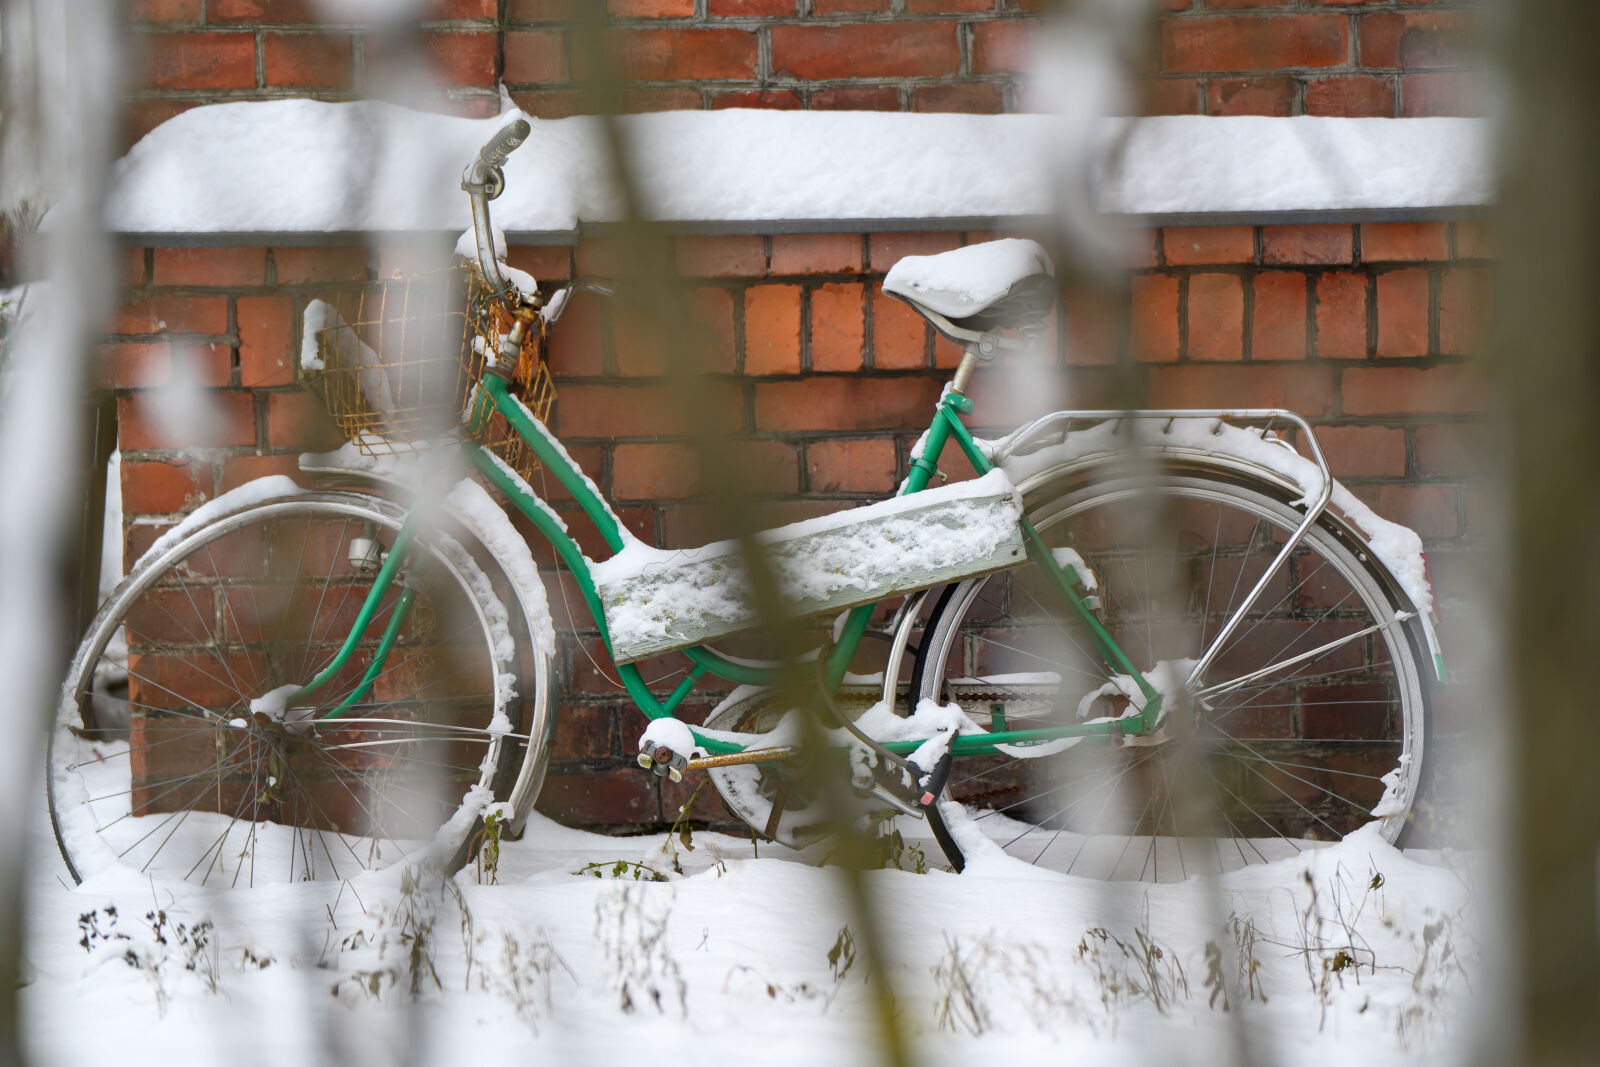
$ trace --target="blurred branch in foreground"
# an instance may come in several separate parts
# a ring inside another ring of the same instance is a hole
[[[1597,464],[1600,460],[1600,312],[1590,295],[1600,284],[1594,249],[1600,226],[1593,201],[1600,147],[1590,91],[1600,86],[1589,44],[1600,31],[1600,8],[1552,0],[1530,0],[1504,12],[1507,67],[1516,93],[1511,120],[1502,125],[1504,169],[1500,238],[1503,248],[1495,371],[1512,420],[1509,615],[1515,758],[1508,860],[1519,930],[1510,939],[1520,958],[1522,1029],[1516,1061],[1524,1064],[1591,1063],[1600,1042],[1600,933],[1596,921],[1596,849],[1600,842],[1600,783],[1593,766],[1600,744],[1600,722],[1592,702],[1600,680],[1594,644],[1600,629],[1600,567],[1594,551]]]

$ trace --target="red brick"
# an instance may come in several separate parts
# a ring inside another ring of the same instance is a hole
[[[613,349],[618,370],[623,376],[661,376],[668,370],[668,353],[662,324],[647,317],[643,309],[635,302],[619,298],[612,307]]]
[[[869,238],[869,251],[871,270],[878,273],[885,272],[903,257],[911,255],[933,255],[962,246],[960,234],[951,233],[906,232],[874,234]]]
[[[580,291],[571,298],[571,302],[550,334],[548,345],[548,356],[552,371],[561,376],[600,376],[604,371],[604,344],[603,323],[606,312],[605,298],[588,291]]]
[[[547,283],[567,281],[572,277],[573,247],[555,244],[555,246],[512,246],[507,249],[508,264],[532,275],[540,284],[544,294],[547,298],[555,288]]]
[[[925,367],[928,329],[926,321],[906,304],[875,289],[872,294],[872,352],[873,366],[878,369],[912,369]]]
[[[1254,237],[1252,228],[1247,226],[1195,227],[1169,228],[1162,231],[1162,244],[1167,264],[1174,265],[1248,264],[1254,262]]]
[[[702,364],[708,371],[716,373],[733,373],[735,365],[734,305],[732,295],[725,289],[714,287],[702,287],[694,290],[690,297],[692,324],[696,331],[692,339],[703,348]]]
[[[1330,67],[1346,63],[1349,48],[1347,19],[1341,15],[1285,15],[1277,16],[1237,16],[1167,21],[1161,24],[1162,69],[1179,72],[1276,70],[1291,67]]]
[[[1030,50],[1029,41],[1036,24],[1032,21],[1007,21],[978,22],[973,31],[972,54],[973,69],[977,73],[1024,73],[1029,71]]]
[[[211,296],[165,294],[146,297],[123,304],[112,327],[112,332],[120,334],[193,334],[226,335],[228,331],[227,298],[221,295]]]
[[[795,110],[803,108],[803,102],[797,91],[791,90],[740,90],[717,94],[712,98],[711,105],[712,109],[726,109],[733,108]]]
[[[1253,361],[1302,360],[1307,356],[1307,315],[1306,276],[1297,272],[1263,272],[1255,276],[1252,283],[1253,299],[1251,339],[1251,357]]]
[[[298,391],[268,395],[267,410],[268,444],[274,448],[316,450],[336,448],[344,440],[344,436],[314,397],[309,393]]]
[[[1285,363],[1262,365],[1228,364],[1194,364],[1154,367],[1149,372],[1149,403],[1156,407],[1282,407],[1313,418],[1327,411],[1333,394],[1331,374],[1326,368],[1310,364]]]
[[[256,479],[268,476],[286,476],[305,486],[310,480],[300,469],[296,455],[246,455],[229,457],[224,462],[219,491],[224,493]]]
[[[848,86],[815,90],[810,96],[810,107],[814,110],[860,110],[899,111],[899,92],[891,86]]]
[[[209,499],[212,477],[209,465],[186,463],[130,461],[121,464],[122,507],[127,514],[163,514],[187,511]]]
[[[679,410],[676,388],[661,385],[565,384],[555,409],[555,429],[562,437],[585,438],[654,437],[685,434],[690,428],[712,432],[736,431],[743,422],[739,391],[724,382],[708,381],[699,385],[704,395],[702,403],[692,412]]]
[[[607,0],[607,13],[613,17],[620,18],[658,18],[689,17],[694,15],[694,0]]]
[[[582,93],[575,90],[559,90],[536,92],[517,92],[513,94],[513,101],[516,107],[531,116],[550,119],[570,117],[585,112],[585,101]]]
[[[683,498],[697,494],[699,484],[697,452],[689,446],[678,444],[625,444],[615,447],[612,480],[612,496],[616,499],[631,499],[654,500]]]
[[[159,89],[235,89],[255,87],[255,39],[251,33],[184,33],[150,37],[148,58],[149,87]]]
[[[268,33],[263,36],[263,67],[267,86],[334,88],[349,87],[352,79],[352,53],[351,37],[343,34],[288,34]]]
[[[1411,268],[1377,275],[1376,281],[1377,355],[1381,357],[1424,356],[1429,352],[1429,276],[1425,269]]]
[[[555,713],[551,750],[552,757],[558,760],[602,757],[612,754],[612,729],[615,716],[612,708],[575,705],[561,705]],[[588,657],[578,652],[574,657],[574,670],[593,671]],[[608,664],[608,657],[601,647],[591,651],[596,663]]]
[[[767,256],[763,239],[758,236],[686,236],[676,239],[676,260],[679,273],[695,277],[759,277],[767,272]]]
[[[1356,486],[1352,491],[1385,519],[1411,528],[1425,540],[1439,540],[1453,538],[1460,532],[1455,488],[1448,486],[1381,486]]]
[[[1382,262],[1435,260],[1448,259],[1447,224],[1440,222],[1362,224],[1360,228],[1362,261],[1367,263]]]
[[[578,0],[510,0],[508,7],[508,20],[515,21],[568,20],[577,18],[580,10],[577,6]]]
[[[913,14],[928,14],[994,11],[994,0],[908,0],[906,10]]]
[[[366,252],[364,248],[352,245],[324,247],[278,247],[274,252],[277,282],[282,285],[340,282],[361,282],[367,280]]]
[[[1329,265],[1350,263],[1353,259],[1352,226],[1330,224],[1299,226],[1267,226],[1262,228],[1263,263],[1267,265]]]
[[[1368,355],[1368,338],[1367,275],[1356,273],[1341,272],[1318,275],[1315,288],[1316,306],[1315,317],[1316,353],[1319,358],[1363,359]]]
[[[1445,273],[1441,285],[1439,320],[1439,347],[1442,355],[1480,354],[1485,350],[1492,317],[1493,280],[1488,268],[1454,268]]]
[[[131,21],[142,23],[173,22],[198,22],[201,10],[201,0],[133,0],[128,15]]]
[[[1406,444],[1404,431],[1396,428],[1369,426],[1329,426],[1316,428],[1316,438],[1335,476],[1341,478],[1364,477],[1400,477],[1406,473]]]
[[[159,285],[196,287],[261,285],[265,276],[265,250],[261,248],[155,248],[153,259],[154,265],[153,282]]]
[[[150,131],[174,116],[194,106],[199,106],[201,101],[142,100],[128,102],[123,117],[123,129],[120,144],[123,148],[130,147]]]
[[[239,297],[236,307],[239,338],[240,380],[242,385],[249,388],[295,384],[296,376],[296,358],[292,349],[293,317],[291,300],[283,296],[264,296],[260,297]]]
[[[565,33],[555,30],[509,31],[505,34],[505,63],[503,79],[507,84],[528,83],[561,82],[567,79],[567,65],[565,55]]]
[[[1146,79],[1140,83],[1141,113],[1150,116],[1196,114],[1201,113],[1201,100],[1200,83],[1192,79]]]
[[[621,100],[622,113],[632,114],[676,110],[701,110],[701,94],[698,89],[682,87],[671,88],[631,87],[623,90]]]
[[[1065,355],[1068,365],[1103,365],[1115,362],[1119,343],[1117,319],[1121,309],[1101,290],[1091,285],[1069,285],[1063,294],[1061,314],[1064,318]],[[1175,357],[1176,341],[1174,336],[1172,343]]]
[[[750,16],[773,15],[794,15],[797,10],[796,0],[708,0],[708,14],[712,16]]]
[[[931,76],[956,73],[959,62],[955,23],[897,23],[842,25],[780,25],[770,28],[773,74],[810,79]]]
[[[208,395],[207,400],[218,418],[209,421],[209,428],[215,431],[205,439],[196,439],[195,427],[177,427],[162,418],[160,412],[152,408],[148,396],[136,395],[118,399],[118,445],[126,451],[186,447],[233,447],[254,445],[255,435],[252,394],[245,392],[222,392]]]
[[[426,17],[437,19],[495,19],[498,9],[498,0],[427,0]]]
[[[612,490],[616,499],[653,501],[702,495],[708,490],[702,474],[703,453],[690,444],[620,444],[614,449]],[[738,441],[719,461],[730,466],[718,472],[719,477],[732,479],[735,488],[758,493],[792,493],[798,491],[798,452],[794,446],[779,441]]]
[[[1243,291],[1240,279],[1236,276],[1216,274],[1194,274],[1189,279],[1186,310],[1187,332],[1187,357],[1193,360],[1217,361],[1240,360],[1243,354]]]
[[[756,285],[746,290],[744,299],[745,335],[744,373],[753,376],[781,374],[796,374],[800,372],[800,358],[801,288],[793,285]]]
[[[812,371],[855,371],[862,369],[865,352],[865,323],[866,289],[859,283],[831,283],[812,289],[810,296],[810,357]]]
[[[1347,367],[1340,376],[1344,414],[1357,416],[1420,413],[1468,413],[1482,410],[1484,402],[1484,384],[1477,369],[1468,364],[1450,364],[1427,368],[1395,367]]]
[[[1143,361],[1169,362],[1178,359],[1179,335],[1179,280],[1163,274],[1135,275],[1130,281],[1131,297],[1131,340],[1134,358]]]
[[[1293,110],[1295,91],[1293,80],[1287,77],[1257,77],[1253,78],[1211,79],[1207,84],[1207,114],[1215,116],[1289,116]]]
[[[1492,236],[1488,224],[1480,221],[1462,221],[1454,224],[1455,228],[1454,245],[1455,257],[1459,259],[1482,259],[1491,258],[1494,254]]]
[[[886,12],[891,10],[891,0],[812,0],[812,14],[859,13]]]
[[[421,35],[421,46],[437,78],[445,85],[454,88],[470,87],[493,88],[496,83],[496,62],[499,49],[497,35],[492,32],[434,32]],[[367,40],[369,63],[372,57],[371,39]]]
[[[857,492],[888,493],[897,485],[897,457],[893,441],[884,439],[815,441],[807,445],[806,458],[810,492]]]
[[[170,381],[172,365],[171,345],[164,341],[145,343],[119,343],[99,346],[95,380],[100,387],[111,389],[146,389],[158,387]]]
[[[210,0],[207,10],[207,21],[214,23],[241,22],[257,22],[273,24],[313,24],[320,21],[320,6],[313,0]]]
[[[932,378],[872,378],[823,376],[784,382],[759,383],[755,386],[754,405],[757,430],[779,432],[813,430],[903,430],[926,425],[942,383]]]
[[[131,302],[133,298],[125,291],[130,288],[136,288],[144,285],[146,278],[146,248],[124,248],[117,251],[119,281],[124,290],[122,298]]]
[[[1415,432],[1419,473],[1423,475],[1458,476],[1477,476],[1485,473],[1496,454],[1495,442],[1489,427],[1475,423],[1446,423],[1418,427]]]
[[[757,42],[755,34],[742,29],[727,28],[693,29],[645,29],[616,31],[610,45],[620,60],[622,76],[635,81],[673,81],[753,78],[757,72]],[[579,61],[578,70],[585,71],[585,65]]]
[[[656,777],[635,767],[616,770],[585,770],[574,772],[553,771],[547,777],[537,802],[539,812],[568,825],[584,827],[633,826],[642,823],[657,823],[662,819]]]
[[[1395,108],[1395,94],[1393,82],[1388,78],[1365,75],[1350,75],[1309,79],[1306,84],[1303,100],[1305,115],[1348,117],[1393,117]]]
[[[1002,86],[990,83],[969,83],[963,84],[926,86],[913,89],[912,110],[919,112],[964,113],[986,114],[1004,112],[1004,95]]]
[[[862,270],[862,238],[857,234],[815,234],[811,235],[777,235],[772,238],[770,273],[774,275],[855,273]]]
[[[1462,11],[1380,12],[1359,16],[1358,28],[1361,66],[1416,69],[1470,65],[1479,59],[1474,44],[1482,22],[1476,15]]]
[[[1482,116],[1487,114],[1486,92],[1482,75],[1475,72],[1443,72],[1403,76],[1401,80],[1401,114],[1406,117],[1459,116]]]

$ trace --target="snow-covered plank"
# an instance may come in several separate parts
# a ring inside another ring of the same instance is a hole
[[[1045,217],[1055,211],[1058,126],[1051,116],[741,110],[660,112],[622,118],[650,212],[663,221],[707,227],[802,220],[816,228],[832,219],[862,227],[874,221]],[[148,133],[117,165],[107,221],[116,232],[196,235],[462,231],[468,224],[468,206],[457,185],[463,165],[512,114],[478,120],[429,114],[381,103],[284,100],[219,104],[187,110]],[[1485,205],[1494,197],[1488,123],[1458,118],[1376,119],[1173,116],[1106,120],[1072,158],[1091,158],[1095,201],[1105,214],[1155,216],[1455,209]],[[532,120],[533,135],[506,163],[507,191],[494,205],[496,223],[508,232],[556,235],[621,218],[621,199],[609,173],[597,119]]]
[[[833,613],[904,591],[932,586],[1018,565],[1026,558],[1019,526],[1021,503],[1007,476],[998,470],[980,478],[766,531],[756,536],[789,610],[798,617]],[[744,544],[727,540],[691,550],[665,551],[634,545],[594,569],[615,659],[622,663],[709,641],[753,627],[761,620],[750,590]]]

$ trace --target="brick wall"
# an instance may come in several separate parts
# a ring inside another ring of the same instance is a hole
[[[1009,395],[999,374],[977,379],[975,425],[999,426],[1058,407],[1110,404],[1119,373],[1111,365],[1118,330],[1131,329],[1139,381],[1154,405],[1288,405],[1315,422],[1336,474],[1385,516],[1414,526],[1426,540],[1443,597],[1459,595],[1471,578],[1462,564],[1485,505],[1472,477],[1489,447],[1467,365],[1485,314],[1486,241],[1476,223],[1166,229],[1148,235],[1123,304],[1069,292],[1062,360],[1024,397]],[[693,288],[693,306],[716,341],[708,416],[748,441],[763,482],[774,487],[771,521],[781,522],[885,495],[907,471],[907,454],[958,354],[907,309],[878,292],[882,274],[900,255],[941,250],[990,234],[924,234],[680,237],[677,262]],[[103,384],[118,394],[129,554],[137,554],[182,511],[253,476],[294,472],[294,453],[338,440],[309,397],[292,383],[297,321],[305,300],[378,271],[383,255],[350,248],[152,248],[127,252],[128,297],[103,361]],[[709,521],[658,362],[636,328],[598,297],[583,295],[558,329],[550,354],[560,389],[553,426],[639,536],[663,545],[693,544],[723,533]],[[683,798],[632,767],[630,752],[642,722],[614,684],[598,643],[571,583],[551,570],[552,606],[563,629],[556,762],[542,805],[570,821],[613,825],[664,820]],[[204,384],[224,415],[207,441],[172,441],[148,403],[150,390],[170,380],[175,358]],[[593,240],[575,248],[515,248],[513,262],[550,281],[609,273],[606,242]],[[709,790],[700,797],[703,818],[724,819]],[[717,698],[714,684],[685,714],[693,719]],[[679,669],[666,660],[643,667],[647,679]],[[575,522],[591,555],[601,547]]]
[[[623,103],[630,109],[749,107],[997,112],[1023,109],[1028,42],[1045,0],[608,0],[615,35],[610,43],[630,84]],[[344,99],[386,86],[386,78],[418,58],[435,73],[439,105],[473,114],[493,114],[501,81],[519,107],[543,117],[570,114],[581,106],[573,87],[572,0],[430,0],[416,32],[391,37],[356,25],[322,25],[307,0],[135,0],[129,14],[144,56],[132,102],[130,137],[196,103],[292,96]],[[1473,6],[1424,0],[1265,0],[1162,0],[1146,47],[1144,107],[1152,113],[1400,116],[1478,113],[1471,44],[1480,22]]]

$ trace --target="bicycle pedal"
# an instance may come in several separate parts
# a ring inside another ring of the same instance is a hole
[[[688,757],[652,740],[645,740],[636,758],[640,768],[651,770],[657,777],[666,777],[675,783],[681,781],[688,762]]]
[[[852,779],[852,785],[858,795],[873,798],[900,813],[917,817],[922,816],[922,808],[918,802],[921,794],[917,778],[915,765],[895,763],[879,758],[872,767],[869,774],[859,774]],[[858,763],[857,770],[863,770]]]

